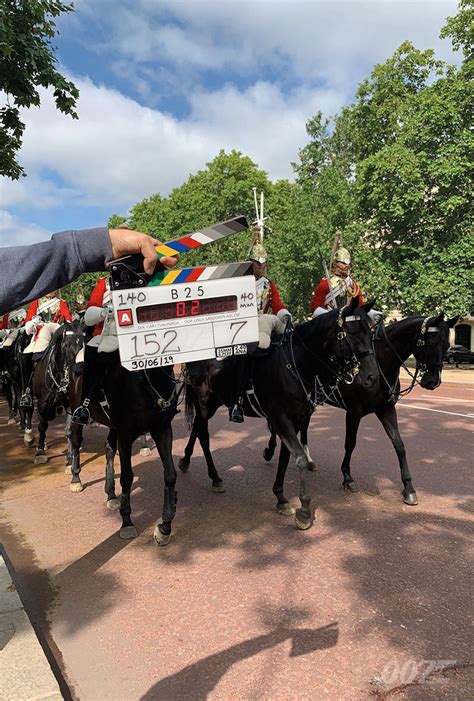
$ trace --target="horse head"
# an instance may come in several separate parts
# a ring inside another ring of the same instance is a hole
[[[65,364],[69,366],[74,364],[77,354],[84,346],[84,332],[83,323],[79,320],[70,323],[66,322],[55,331],[52,342],[60,344],[61,352]]]
[[[355,382],[365,387],[372,387],[378,380],[379,372],[373,349],[370,320],[368,313],[373,307],[375,300],[360,306],[356,296],[349,304],[338,311],[335,333],[329,336],[327,348],[332,352],[342,372],[342,377],[347,384]]]
[[[443,364],[443,358],[449,346],[449,331],[456,324],[460,317],[458,315],[446,321],[444,319],[444,313],[440,313],[438,316],[423,319],[415,346],[414,354],[416,361],[417,370],[422,373],[420,384],[424,389],[433,390],[437,388],[441,383],[441,375]]]

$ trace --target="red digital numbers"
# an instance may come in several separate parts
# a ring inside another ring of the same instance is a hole
[[[138,323],[144,323],[155,322],[191,316],[199,316],[219,313],[223,313],[227,311],[236,311],[238,307],[237,302],[237,296],[232,295],[221,297],[209,298],[202,300],[185,300],[176,302],[138,307],[136,311]]]

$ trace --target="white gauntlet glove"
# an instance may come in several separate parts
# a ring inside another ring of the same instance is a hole
[[[285,324],[289,321],[292,321],[292,316],[290,312],[286,309],[282,309],[277,313],[277,317]]]

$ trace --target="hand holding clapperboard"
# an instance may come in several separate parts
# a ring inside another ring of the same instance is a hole
[[[112,297],[122,366],[132,371],[205,359],[247,354],[247,345],[258,341],[258,328],[255,281],[250,261],[211,266],[160,271],[150,276],[144,273],[141,256],[129,256],[110,263]],[[155,247],[159,256],[174,256],[247,229],[246,217],[240,216]]]

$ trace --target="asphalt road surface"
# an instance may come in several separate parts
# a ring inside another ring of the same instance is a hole
[[[309,446],[319,469],[310,475],[311,494],[317,506],[315,525],[306,532],[296,530],[293,518],[277,515],[271,488],[277,464],[261,458],[267,437],[265,421],[248,419],[240,426],[231,425],[222,409],[212,423],[212,445],[217,467],[225,481],[226,493],[212,494],[201,450],[197,450],[188,473],[178,475],[178,509],[169,546],[160,549],[151,538],[154,526],[161,513],[163,479],[155,448],[150,457],[135,456],[136,474],[131,508],[140,535],[134,541],[119,540],[120,514],[106,510],[103,477],[105,428],[87,428],[82,456],[84,492],[71,494],[64,464],[63,417],[50,426],[48,465],[33,466],[33,449],[24,448],[16,426],[6,426],[6,404],[0,403],[0,472],[2,480],[1,540],[15,569],[16,584],[31,619],[73,698],[83,701],[267,700],[280,701],[386,699],[468,699],[474,696],[471,660],[472,586],[470,560],[472,541],[472,431],[474,384],[444,384],[434,393],[418,388],[401,402],[398,414],[419,503],[415,508],[402,504],[397,457],[375,416],[364,418],[352,464],[360,492],[353,495],[342,492],[340,468],[344,436],[344,412],[326,406],[318,410],[311,423]],[[188,432],[182,413],[175,420],[174,456],[182,455]],[[298,478],[293,463],[287,474],[287,493],[297,506]]]

